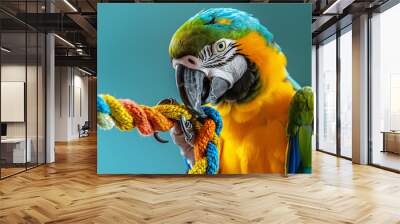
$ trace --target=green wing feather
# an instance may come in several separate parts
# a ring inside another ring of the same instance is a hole
[[[296,172],[300,172],[311,173],[311,163],[312,139],[313,129],[314,107],[314,98],[312,88],[308,87],[303,87],[297,91],[291,102],[289,110],[289,116],[287,132],[289,140],[289,150],[298,150],[300,157],[300,162],[299,167],[295,167]],[[295,155],[289,151],[287,156],[289,156],[288,161],[292,161],[294,159],[289,157]]]

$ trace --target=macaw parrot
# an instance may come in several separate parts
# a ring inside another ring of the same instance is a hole
[[[250,14],[236,9],[228,8],[212,8],[200,12],[188,20],[176,31],[171,40],[169,48],[169,52],[175,72],[177,85],[183,103],[195,114],[200,118],[205,116],[201,106],[205,104],[211,104],[220,112],[223,122],[220,145],[220,166],[219,173],[225,174],[258,173],[311,173],[311,142],[313,118],[313,93],[310,87],[301,87],[289,74],[286,69],[287,62],[285,55],[273,38],[271,32]],[[183,142],[178,143],[184,148],[184,155],[190,157],[190,144],[184,146]]]

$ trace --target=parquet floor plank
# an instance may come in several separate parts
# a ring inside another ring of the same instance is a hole
[[[279,175],[241,175],[212,177],[165,175],[150,176],[140,175],[96,175],[96,137],[91,137],[68,143],[60,143],[56,145],[56,163],[42,166],[0,181],[0,223],[174,223],[375,223],[400,223],[400,175],[368,166],[355,165],[348,161],[318,152],[313,152],[313,175],[297,175],[286,178]]]

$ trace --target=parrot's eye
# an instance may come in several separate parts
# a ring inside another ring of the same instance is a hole
[[[226,45],[225,41],[221,41],[216,43],[216,47],[215,47],[217,51],[218,52],[222,52],[226,49]]]

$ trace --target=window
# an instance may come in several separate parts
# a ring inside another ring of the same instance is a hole
[[[351,25],[342,31],[340,38],[340,155],[345,157],[352,158],[352,38]]]
[[[318,47],[318,137],[318,149],[324,151],[332,153],[336,153],[336,90],[336,79],[337,75],[336,68],[336,38],[334,35]]]
[[[315,45],[313,45],[312,48],[312,89],[314,93],[314,121],[317,119],[316,111],[317,111],[316,101],[317,101],[316,97],[317,89],[317,70],[316,72],[317,64],[317,57],[316,53],[317,49]],[[316,132],[314,131],[314,133],[312,137],[312,149],[315,150],[316,150]],[[318,130],[316,128],[317,123],[318,122],[313,122],[313,130]]]
[[[397,5],[379,14],[374,15],[371,20],[371,73],[371,78],[370,119],[371,123],[370,128],[370,135],[372,143],[371,154],[371,162],[376,165],[386,167],[391,169],[400,170],[400,103],[399,99],[400,93],[400,65],[399,60],[400,44],[398,40],[400,39],[400,34],[396,28],[400,19],[400,5]]]
[[[44,33],[29,27],[17,21],[12,17],[0,11],[0,17],[4,20],[0,25],[0,89],[1,94],[0,117],[1,129],[0,160],[0,178],[4,178],[37,166],[41,164],[45,163],[45,60],[46,56],[45,47],[46,41]],[[20,14],[41,12],[41,6],[45,1],[35,1],[33,2],[18,2],[18,7],[20,7]],[[1,2],[0,6],[15,5],[15,2]],[[13,22],[12,28],[8,25],[4,21]]]

